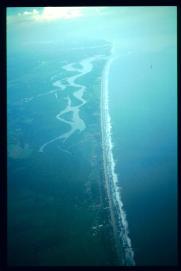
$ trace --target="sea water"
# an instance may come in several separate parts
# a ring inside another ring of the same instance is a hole
[[[118,50],[119,55],[112,64],[110,70],[109,87],[110,113],[112,121],[112,135],[114,147],[113,151],[116,162],[116,171],[118,175],[119,184],[122,188],[122,196],[128,219],[131,239],[137,265],[149,265],[176,264],[177,234],[177,122],[177,64],[176,48],[173,46],[168,46],[157,51],[150,50],[146,51],[127,51]]]

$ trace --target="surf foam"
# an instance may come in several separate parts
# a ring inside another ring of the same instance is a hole
[[[118,257],[121,261],[121,265],[131,266],[135,266],[134,253],[129,235],[128,223],[127,221],[126,214],[123,207],[123,203],[121,197],[121,190],[118,183],[118,177],[115,171],[115,163],[113,155],[113,147],[111,131],[112,127],[111,126],[111,119],[109,111],[108,83],[110,67],[114,59],[112,56],[108,61],[105,67],[102,79],[101,94],[101,116],[102,138],[103,157],[104,167],[104,171],[107,191],[109,200],[111,215],[112,224],[114,233],[115,241],[118,253]]]

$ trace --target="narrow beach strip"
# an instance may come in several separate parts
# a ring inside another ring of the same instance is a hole
[[[115,171],[115,163],[112,149],[113,147],[111,133],[111,120],[109,111],[108,88],[110,67],[113,61],[114,61],[114,57],[111,55],[105,66],[102,77],[100,106],[101,108],[101,126],[102,140],[103,160],[105,183],[106,188],[109,202],[111,221],[113,229],[114,238],[118,256],[118,260],[120,265],[131,266],[135,266],[134,253],[131,243],[131,240],[129,236],[128,224],[122,201],[120,192],[120,188],[118,184],[118,179],[117,175]]]

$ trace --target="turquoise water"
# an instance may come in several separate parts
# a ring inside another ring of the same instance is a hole
[[[116,168],[119,176],[119,181],[122,188],[122,194],[126,212],[129,223],[129,227],[137,265],[149,265],[176,264],[177,236],[177,124],[177,59],[175,47],[171,46],[157,51],[137,52],[135,51],[123,54],[113,62],[111,67],[109,87],[110,91],[110,103],[115,158],[117,162]]]
[[[176,7],[156,7],[79,7],[75,10],[44,7],[20,8],[8,8],[7,17],[7,66],[8,163],[8,261],[11,265],[133,265],[135,260],[136,265],[176,265],[177,251],[177,69],[176,41],[177,37]],[[110,54],[111,48],[115,58],[103,79],[103,73],[106,63],[111,62]],[[102,88],[105,84],[107,90],[103,96]],[[106,191],[106,180],[109,187]],[[105,103],[101,97],[105,97]]]
[[[93,50],[87,46],[83,52],[77,48],[76,54],[71,52],[73,45],[69,44],[69,48],[59,50],[60,61],[50,55],[53,50],[44,47],[45,52],[34,52],[34,58],[29,57],[26,51],[14,52],[14,58],[8,57],[8,189],[8,265],[44,266],[101,265],[117,265],[117,257],[114,245],[106,192],[104,188],[100,122],[100,79],[110,47],[108,43],[106,48],[99,47]],[[57,82],[65,83],[66,87],[62,90],[57,87]],[[69,71],[64,68],[65,63],[74,70]],[[82,98],[79,90],[86,90]],[[100,52],[106,58],[99,58]],[[72,113],[67,120],[67,112]],[[61,140],[66,136],[66,141]]]

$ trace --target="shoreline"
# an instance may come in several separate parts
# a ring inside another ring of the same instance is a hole
[[[108,197],[109,202],[110,210],[111,221],[117,254],[120,265],[129,266],[135,266],[134,253],[131,244],[131,240],[129,237],[128,223],[126,219],[126,215],[123,208],[123,204],[121,199],[120,190],[119,186],[117,185],[118,181],[117,175],[115,171],[115,164],[112,150],[113,146],[112,144],[111,129],[111,119],[109,111],[108,98],[108,76],[110,71],[110,67],[115,58],[111,55],[107,62],[103,71],[101,83],[101,97],[100,101],[101,119],[101,127],[102,149],[104,174],[105,182],[105,186]]]

